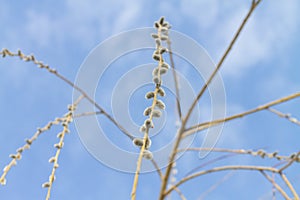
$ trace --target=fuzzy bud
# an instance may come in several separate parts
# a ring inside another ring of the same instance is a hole
[[[158,68],[154,68],[153,73],[152,71],[152,76],[157,76],[158,74],[159,69]]]
[[[161,114],[162,114],[160,110],[153,110],[152,115],[153,117],[157,117],[157,118],[161,116]]]
[[[152,111],[152,108],[151,107],[147,107],[144,111],[144,116],[149,116]]]
[[[161,68],[160,71],[161,76],[162,75],[167,73],[167,69],[165,68]]]
[[[163,41],[164,41],[168,40],[168,36],[164,35],[161,35],[160,39]]]
[[[144,124],[146,127],[147,128],[153,128],[154,126],[153,127],[153,123],[150,119],[146,119],[148,120],[145,120]]]
[[[42,184],[42,187],[45,188],[49,188],[50,187],[50,183],[48,182],[46,182]]]
[[[61,143],[57,143],[53,145],[55,146],[54,147],[58,149],[61,149],[63,147],[63,143],[59,144]]]
[[[143,124],[140,128],[140,132],[144,133],[145,131],[146,133],[146,126],[144,125]]]
[[[156,34],[151,34],[151,37],[155,39],[158,39],[160,37]]]
[[[164,110],[165,109],[165,105],[161,100],[157,100],[156,102],[156,106],[159,108]]]
[[[28,139],[25,140],[28,145],[31,145],[32,144],[32,140]]]
[[[161,82],[160,78],[158,76],[154,76],[153,78],[153,82],[156,84],[160,84]]]
[[[161,66],[163,68],[169,69],[170,67],[167,63],[163,62]]]
[[[163,97],[164,95],[165,97],[165,90],[164,92],[163,88],[160,87],[158,90],[158,94]]]
[[[4,177],[2,180],[1,178],[0,184],[2,185],[6,185],[6,179]]]
[[[159,39],[155,39],[156,44],[157,46],[161,46],[161,40]]]
[[[143,146],[143,139],[141,138],[134,138],[133,140],[133,144],[136,146],[141,147]]]
[[[160,61],[160,55],[156,53],[154,53],[152,57],[154,60],[159,61]]]
[[[164,17],[161,17],[159,20],[159,24],[162,25],[164,24]]]
[[[151,92],[146,93],[145,97],[146,99],[150,99],[154,97],[154,92],[151,91]]]
[[[152,160],[153,159],[153,155],[152,152],[151,152],[148,150],[144,150],[143,155],[144,158],[148,160]]]
[[[55,157],[51,157],[48,161],[49,163],[53,163],[57,160],[56,159]]]
[[[166,52],[167,52],[167,48],[164,48],[164,47],[160,49],[159,53],[162,54]]]

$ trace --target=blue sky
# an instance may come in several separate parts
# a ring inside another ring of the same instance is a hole
[[[94,0],[80,1],[40,2],[36,1],[18,2],[2,0],[0,10],[0,46],[15,51],[20,48],[26,54],[34,53],[37,59],[44,61],[69,79],[74,80],[81,64],[92,49],[110,36],[132,29],[152,26],[154,21],[163,15],[172,24],[172,28],[191,37],[206,49],[214,62],[218,61],[246,13],[251,1],[233,0],[229,2],[220,0],[202,1],[177,1],[173,3],[166,1],[98,1]],[[300,4],[297,0],[262,1],[246,26],[220,72],[225,85],[227,115],[231,115],[298,91],[300,87],[299,48],[300,19],[298,15]],[[59,79],[29,63],[25,63],[15,58],[0,59],[0,105],[2,130],[0,136],[0,167],[6,165],[11,159],[7,156],[24,143],[24,139],[29,137],[35,132],[36,128],[44,125],[49,121],[64,114],[67,110],[66,105],[72,102],[72,89]],[[81,142],[74,126],[71,126],[72,133],[66,137],[65,144],[60,159],[51,199],[129,199],[133,175],[117,171],[103,165],[89,154]],[[276,150],[285,155],[299,150],[299,127],[266,111],[227,123],[218,142],[216,147],[255,149],[264,147],[271,152]],[[47,160],[56,152],[52,145],[57,142],[56,133],[60,131],[60,126],[42,135],[29,151],[24,152],[22,160],[8,174],[6,187],[0,187],[0,199],[43,199],[47,191],[40,186],[47,180],[52,167]],[[257,172],[234,172],[229,179],[213,192],[208,194],[205,199],[271,199],[272,186]],[[226,172],[202,177],[182,186],[182,190],[188,199],[198,199],[215,182],[225,176]],[[142,174],[137,195],[138,199],[156,199],[159,188],[159,179],[156,173]],[[179,174],[177,180],[192,169],[217,156],[211,153],[205,160],[200,160],[194,153],[187,153],[178,163]],[[273,165],[277,162],[246,156],[235,156],[212,165],[231,164],[252,164]],[[299,119],[299,99],[275,107],[283,112],[292,114]],[[298,192],[300,187],[299,165],[295,165],[288,172]],[[117,141],[120,134],[110,138]],[[173,194],[171,199],[178,199],[177,195]]]

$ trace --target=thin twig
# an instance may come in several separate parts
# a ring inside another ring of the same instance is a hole
[[[14,57],[18,57],[22,60],[26,61],[27,62],[32,62],[37,65],[38,65],[39,68],[43,68],[48,70],[51,74],[53,74],[60,79],[66,83],[79,92],[92,104],[118,128],[122,132],[128,137],[132,140],[134,137],[123,127],[110,115],[98,104],[90,97],[87,94],[87,93],[65,77],[63,75],[59,74],[57,70],[49,67],[49,66],[44,64],[43,62],[39,61],[32,55],[28,56],[24,54],[19,50],[18,53],[13,53],[11,52],[7,49],[2,49],[4,50],[0,51],[0,55],[3,57],[9,56]]]
[[[5,177],[6,177],[11,168],[17,164],[17,160],[20,160],[22,157],[22,153],[26,150],[30,149],[30,147],[35,140],[44,132],[50,130],[50,129],[53,125],[57,125],[65,118],[55,118],[55,120],[48,122],[44,127],[40,128],[38,128],[36,132],[34,134],[30,139],[26,139],[26,144],[16,150],[17,153],[15,154],[11,154],[10,156],[12,159],[9,164],[5,166],[3,170],[3,174],[1,175],[0,180],[1,185],[5,185],[6,181]]]
[[[278,169],[270,167],[260,166],[244,166],[235,165],[231,166],[226,166],[218,167],[202,171],[196,173],[189,176],[183,178],[173,186],[166,191],[164,195],[165,196],[169,194],[174,188],[179,186],[188,181],[197,177],[211,173],[230,170],[245,170],[264,171],[268,171],[278,173]]]
[[[230,116],[223,119],[218,119],[213,121],[207,122],[202,123],[197,125],[191,126],[192,127],[186,129],[184,133],[183,137],[186,137],[197,132],[219,124],[222,123],[233,120],[234,119],[241,118],[254,113],[267,109],[275,105],[280,104],[287,101],[300,97],[300,92],[298,92],[288,96],[275,100],[265,104],[241,113]]]
[[[281,187],[270,177],[262,170],[260,171],[267,180],[272,183],[272,184],[282,195],[286,200],[291,200],[291,199]]]
[[[84,117],[85,116],[97,115],[104,114],[100,111],[92,112],[94,111],[90,112],[85,112],[74,115],[74,118]]]
[[[166,170],[165,174],[164,179],[162,182],[160,191],[159,200],[163,200],[165,196],[165,192],[169,178],[172,167],[172,165],[176,156],[176,152],[179,146],[180,142],[182,138],[182,135],[186,127],[185,127],[189,118],[191,115],[194,108],[198,101],[206,90],[209,85],[221,67],[225,59],[228,55],[240,34],[249,18],[257,6],[261,1],[261,0],[256,1],[258,2],[252,2],[251,6],[246,16],[241,24],[238,29],[233,38],[222,57],[218,63],[215,69],[211,75],[194,100],[185,117],[183,118],[181,126],[177,134],[175,143],[172,151],[170,156],[169,163]]]
[[[234,171],[230,171],[232,172],[227,173],[225,176],[213,185],[207,190],[199,197],[199,200],[204,199],[205,199],[206,196],[213,191],[220,185],[230,178],[234,173]]]

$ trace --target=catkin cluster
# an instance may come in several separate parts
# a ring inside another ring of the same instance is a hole
[[[152,105],[146,108],[143,114],[148,117],[140,128],[140,132],[144,133],[144,138],[136,138],[133,140],[133,144],[139,147],[141,147],[144,145],[143,157],[152,160],[153,156],[149,149],[151,145],[151,141],[149,137],[149,130],[154,127],[153,120],[154,117],[157,118],[161,117],[162,112],[165,108],[165,104],[162,100],[158,99],[159,96],[164,98],[165,94],[164,88],[163,90],[162,85],[162,75],[166,74],[170,67],[164,60],[163,55],[169,50],[163,45],[168,39],[168,34],[170,27],[169,23],[164,20],[163,16],[159,21],[155,22],[154,26],[157,30],[157,33],[150,34],[155,41],[156,47],[152,57],[157,63],[157,66],[153,70],[152,74],[153,78],[153,82],[155,85],[154,91],[150,91],[146,93],[145,98],[151,100],[152,100]]]

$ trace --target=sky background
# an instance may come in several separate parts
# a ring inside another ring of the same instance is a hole
[[[204,47],[214,62],[218,61],[249,8],[250,0],[241,0],[223,1],[219,0],[203,1],[135,1],[98,1],[94,0],[80,1],[25,1],[21,2],[0,0],[0,47],[16,52],[19,48],[26,54],[34,53],[35,57],[54,68],[69,79],[74,81],[80,65],[92,49],[110,36],[132,29],[152,26],[154,21],[163,16],[172,24],[172,29],[182,32],[192,38]],[[300,2],[296,0],[285,1],[279,0],[269,1],[265,0],[259,6],[246,26],[220,72],[225,85],[227,115],[234,114],[299,91],[300,85],[299,73],[300,20],[299,16]],[[24,144],[24,139],[31,137],[38,127],[42,127],[49,121],[67,112],[67,105],[72,102],[72,88],[52,75],[30,63],[25,63],[16,58],[0,59],[0,123],[2,127],[0,137],[0,168],[10,162],[8,155]],[[81,142],[73,124],[72,133],[66,137],[64,146],[59,161],[60,166],[57,171],[52,193],[52,199],[129,199],[133,179],[133,175],[116,171],[102,164],[89,154]],[[254,149],[264,148],[271,152],[278,150],[283,156],[299,150],[299,127],[266,111],[227,123],[218,142],[216,147]],[[43,199],[46,195],[47,190],[40,187],[47,180],[53,166],[47,160],[55,154],[54,143],[58,142],[56,135],[61,129],[57,127],[42,135],[23,156],[16,167],[12,168],[7,177],[7,185],[0,188],[0,199]],[[207,194],[204,199],[272,199],[272,185],[256,172],[235,172],[231,174],[221,172],[196,179],[182,186],[182,190],[188,199],[200,199],[213,184],[225,177],[231,177],[211,193]],[[137,195],[138,199],[156,199],[160,186],[159,178],[155,172],[141,175]],[[212,153],[202,161],[195,153],[188,153],[178,161],[178,180],[194,168],[218,156]],[[234,156],[208,166],[209,167],[225,164],[250,164],[275,165],[276,161],[246,156]],[[275,107],[281,111],[290,114],[299,119],[299,99]],[[300,194],[300,166],[296,164],[286,172]],[[171,199],[180,199],[174,192]],[[110,138],[117,141],[120,135]],[[276,194],[279,200],[281,195]]]

